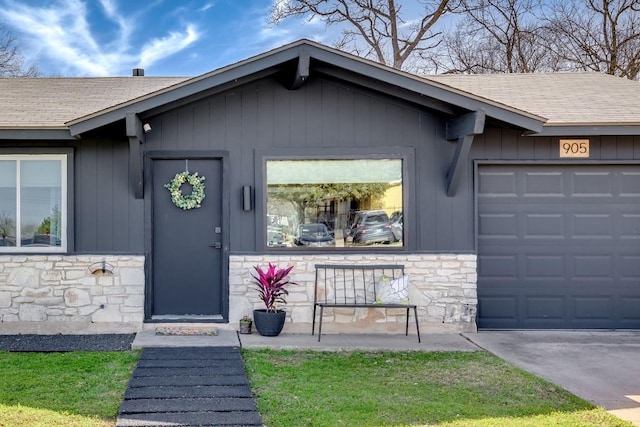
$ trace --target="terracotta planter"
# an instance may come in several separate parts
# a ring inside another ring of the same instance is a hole
[[[278,310],[277,312],[267,312],[266,309],[253,310],[253,319],[258,333],[263,336],[275,336],[279,335],[283,328],[286,317],[286,312],[282,310]]]

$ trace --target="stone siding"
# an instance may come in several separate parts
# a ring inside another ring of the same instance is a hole
[[[0,255],[0,322],[3,326],[2,330],[10,330],[13,323],[16,327],[16,331],[23,330],[16,326],[35,323],[48,325],[50,332],[56,332],[55,324],[60,324],[60,330],[69,330],[64,325],[70,323],[81,325],[102,324],[122,325],[127,323],[141,329],[144,315],[144,256],[75,256],[53,255]],[[110,271],[103,273],[100,267],[104,261]]]
[[[144,256],[0,255],[0,332],[17,333],[41,332],[50,333],[121,332],[137,331],[143,327],[145,278]],[[315,263],[356,264],[403,264],[410,279],[409,297],[411,302],[417,304],[422,332],[427,333],[475,331],[477,265],[476,255],[438,254],[395,255],[391,254],[357,255],[280,255],[234,255],[230,257],[229,285],[230,295],[230,322],[226,327],[236,329],[240,318],[263,306],[252,284],[251,270],[256,265],[266,266],[269,261],[280,266],[295,265],[291,278],[300,286],[292,286],[286,307],[287,317],[284,333],[311,333],[315,271]],[[389,309],[325,309],[323,333],[404,333],[405,311]],[[91,271],[91,267],[104,262],[113,267],[111,272]],[[410,322],[410,333],[415,333],[413,328]]]
[[[364,255],[307,255],[295,256],[281,255],[249,256],[235,255],[230,257],[229,283],[230,287],[230,324],[237,326],[237,321],[244,315],[251,315],[253,309],[264,308],[252,284],[251,272],[255,265],[265,266],[270,262],[282,267],[294,264],[291,279],[300,285],[290,287],[286,305],[287,319],[283,333],[310,333],[312,325],[315,272],[315,264],[402,264],[410,278],[409,298],[412,303],[417,304],[421,330],[425,333],[468,332],[476,331],[477,283],[477,256],[470,254],[413,254],[409,255],[379,254]],[[406,310],[388,309],[362,309],[342,308],[338,309],[326,309],[323,324],[323,333],[382,333],[387,332],[404,333]],[[416,331],[410,322],[410,334]]]

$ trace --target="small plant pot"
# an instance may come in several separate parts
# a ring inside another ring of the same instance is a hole
[[[239,324],[240,328],[239,333],[242,334],[251,334],[252,332],[252,322],[240,322]]]
[[[253,311],[253,317],[258,333],[263,336],[276,336],[280,334],[284,325],[286,317],[286,312],[282,310],[275,312],[268,312],[264,309],[259,309]]]

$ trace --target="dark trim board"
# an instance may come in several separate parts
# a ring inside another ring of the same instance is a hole
[[[130,112],[126,114],[126,133],[129,140],[129,173],[130,185],[136,199],[141,199],[143,196],[143,165],[141,153],[142,149],[142,145],[145,141],[145,134],[143,130],[143,125],[139,117],[134,113]]]
[[[40,141],[44,140],[67,141],[76,141],[79,139],[73,136],[72,136],[69,129],[0,129],[0,140],[35,140]]]
[[[484,111],[476,111],[447,121],[446,128],[446,138],[450,141],[457,139],[457,143],[455,153],[448,171],[446,179],[446,190],[449,197],[455,196],[457,188],[462,173],[463,165],[468,165],[468,156],[470,152],[474,137],[476,135],[483,133],[485,125],[485,115]]]
[[[573,137],[598,136],[635,136],[640,135],[640,125],[635,126],[629,125],[622,126],[608,125],[582,125],[572,126],[568,125],[566,126],[546,126],[536,133],[529,132],[525,132],[524,135],[529,136],[537,136],[535,137],[546,136]]]
[[[228,276],[229,268],[230,221],[229,156],[228,151],[148,151],[144,157],[145,182],[149,184],[144,187],[144,236],[145,258],[145,292],[144,315],[145,322],[152,321],[151,316],[153,312],[153,276],[152,271],[153,226],[152,222],[153,214],[152,173],[151,165],[153,160],[180,159],[184,158],[221,160],[222,164],[222,205],[221,209],[222,215],[222,273],[221,277],[222,283],[222,319],[213,318],[201,320],[205,322],[229,322],[229,280]],[[165,321],[174,322],[178,320],[173,319]],[[186,321],[193,321],[191,318]]]
[[[410,102],[425,109],[455,117],[465,111],[443,101],[391,85],[369,78],[371,77],[360,75],[355,75],[346,70],[319,64],[316,68],[317,73],[322,74],[339,82],[359,86],[357,87],[372,89],[384,95]]]
[[[416,204],[415,199],[417,185],[415,181],[417,177],[415,159],[415,149],[408,147],[381,147],[371,148],[365,155],[361,149],[344,147],[340,148],[283,148],[264,150],[256,150],[254,159],[255,175],[254,203],[256,235],[259,239],[256,246],[260,253],[291,253],[300,254],[309,253],[318,254],[318,251],[310,250],[306,251],[298,248],[268,248],[263,237],[267,235],[266,212],[267,201],[266,186],[266,160],[319,160],[323,159],[338,160],[365,159],[384,159],[393,158],[402,160],[403,187],[402,191],[403,203],[403,211],[414,212]],[[415,239],[405,239],[402,247],[378,248],[382,253],[404,253],[413,252],[417,246]],[[416,215],[405,216],[404,229],[405,236],[411,236],[418,226]],[[336,248],[332,250],[324,249],[322,253],[353,253],[355,249]]]

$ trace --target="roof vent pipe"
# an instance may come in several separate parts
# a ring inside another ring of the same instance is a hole
[[[133,74],[132,74],[134,77],[139,76],[144,76],[144,69],[142,68],[134,68],[133,70]]]

